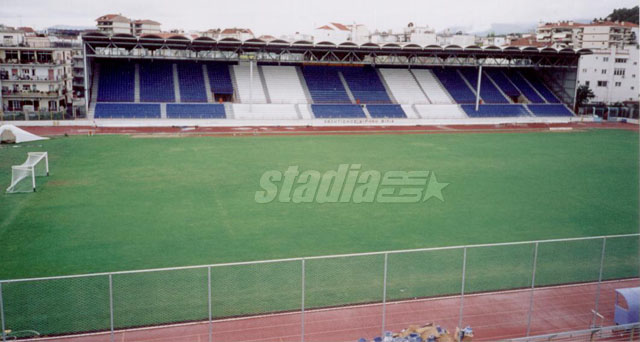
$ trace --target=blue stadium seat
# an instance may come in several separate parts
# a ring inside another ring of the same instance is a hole
[[[395,105],[367,105],[366,107],[369,113],[372,118],[407,118],[405,113],[400,105]]]
[[[167,118],[211,119],[222,119],[226,118],[225,106],[221,104],[167,104],[166,110],[167,112]]]
[[[455,68],[436,68],[432,70],[448,92],[457,103],[475,103],[475,94],[464,81]]]
[[[362,104],[390,104],[392,103],[381,80],[380,79],[375,69],[371,67],[342,67],[340,70],[355,100]]]
[[[160,104],[114,103],[97,103],[95,108],[94,117],[97,118],[161,118],[161,113]]]
[[[116,61],[100,61],[100,72],[97,99],[98,102],[134,102],[135,80],[135,67],[133,63],[118,60]]]
[[[527,106],[532,113],[536,116],[545,117],[556,117],[573,116],[573,114],[565,105],[559,104],[528,104]]]
[[[484,103],[510,103],[500,92],[490,80],[484,75],[481,83],[480,96]],[[465,78],[469,81],[469,83],[475,87],[477,87],[478,77],[478,70],[475,68],[459,68]]]
[[[175,102],[175,98],[173,76],[173,69],[172,62],[158,61],[146,61],[140,63],[139,71],[140,83],[140,102]]]
[[[520,104],[486,104],[480,105],[478,111],[475,110],[475,105],[469,104],[460,105],[464,111],[468,116],[473,118],[494,117],[512,117],[529,116],[529,114],[524,106]]]
[[[338,74],[339,69],[335,67],[319,66],[303,66],[302,71],[309,91],[314,103],[323,103],[327,104],[332,103],[337,103],[350,104],[351,101],[342,83]]]
[[[525,77],[544,99],[549,103],[562,103],[556,96],[541,80],[538,75],[537,75],[532,71],[528,71],[522,73]]]
[[[207,63],[207,69],[211,90],[214,94],[229,95],[234,95],[234,90],[233,85],[229,69],[229,64],[221,63]]]
[[[508,96],[516,98],[520,96],[521,92],[517,89],[505,75],[501,69],[491,68],[486,68],[485,71],[494,81],[503,92]]]
[[[179,62],[177,63],[180,94],[181,102],[207,102],[207,97],[202,66],[202,64],[191,62]]]
[[[515,71],[511,70],[506,72],[509,78],[512,82],[522,93],[531,103],[545,103],[545,100],[540,97],[536,92],[526,81],[520,74]]]
[[[315,117],[318,118],[366,118],[366,116],[360,105],[349,105],[345,104],[337,105],[328,105],[324,104],[322,105],[313,104],[311,107]]]

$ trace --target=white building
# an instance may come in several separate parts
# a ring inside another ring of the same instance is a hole
[[[0,45],[7,46],[17,46],[24,43],[25,35],[23,31],[15,29],[16,28],[0,25],[0,38],[3,40],[0,40]]]
[[[329,23],[329,24],[316,28],[313,33],[314,42],[316,43],[325,41],[334,43],[335,44],[339,44],[351,40],[352,36],[351,28],[345,25],[338,23]]]
[[[613,47],[617,47],[619,48],[628,45],[637,43],[638,31],[638,26],[639,25],[627,22],[617,22],[603,21],[584,25],[581,37],[580,36],[581,43],[580,48],[597,49],[609,49]]]
[[[131,22],[131,34],[136,35],[134,36],[139,36],[147,34],[156,34],[161,32],[161,23],[151,20],[145,19],[143,20],[135,20]]]
[[[411,22],[405,29],[405,33],[408,38],[409,42],[417,44],[424,46],[437,44],[437,36],[434,29],[428,26],[420,26],[422,27],[415,26]]]
[[[508,44],[506,36],[491,36],[487,37],[483,37],[482,40],[482,45],[485,46],[499,46],[497,47],[503,46]]]
[[[614,103],[628,101],[638,101],[640,92],[638,88],[639,82],[638,49],[638,45],[631,45],[622,50],[615,47],[608,49],[593,50],[594,54],[582,56],[579,63],[578,80],[578,85],[587,85],[593,92],[595,96],[590,102]]]
[[[97,25],[97,29],[102,32],[109,35],[116,34],[131,34],[131,20],[125,17],[120,14],[107,14],[96,19]]]

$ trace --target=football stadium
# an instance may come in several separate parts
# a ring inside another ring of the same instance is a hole
[[[18,143],[0,145],[0,178],[8,190],[0,196],[0,317],[3,341],[499,341],[638,341],[640,296],[639,141],[637,123],[593,120],[575,114],[579,58],[594,53],[589,49],[560,48],[315,42],[155,35],[107,34],[94,31],[82,34],[87,119],[65,120],[31,120],[4,116],[1,137]]]

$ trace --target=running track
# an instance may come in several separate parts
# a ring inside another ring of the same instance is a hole
[[[501,339],[525,336],[531,289],[465,295],[463,325],[470,325],[474,330],[475,336],[474,341],[495,341]],[[535,289],[531,331],[531,336],[572,330],[586,329],[590,327],[598,284],[588,283]],[[382,304],[366,305],[305,311],[305,341],[357,341],[361,336],[370,339],[382,333]],[[301,316],[298,312],[213,321],[213,341],[251,341],[255,342],[278,341],[301,341]],[[457,326],[460,307],[460,296],[454,296],[386,303],[386,330],[398,331],[412,324],[423,324],[433,321],[452,331]],[[171,341],[208,342],[208,322],[198,322],[179,325],[115,331],[115,342],[167,342]],[[640,278],[626,280],[603,282],[601,288],[599,311],[604,317],[603,326],[613,325],[615,294],[613,289],[640,286]],[[33,341],[78,342],[109,341],[111,335],[107,332],[89,335],[38,339]]]

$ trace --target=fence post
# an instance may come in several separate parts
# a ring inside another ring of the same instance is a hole
[[[601,256],[599,274],[595,302],[595,306],[592,321],[591,328],[595,327],[597,317],[601,287],[602,277],[604,264],[606,245],[606,237],[604,237],[602,243]]]
[[[467,252],[467,248],[466,245],[463,249],[463,257],[462,278],[461,291],[460,302],[460,306],[459,319],[458,326],[461,330],[462,328],[463,315],[464,301],[465,282],[466,272],[466,266]]]
[[[0,315],[1,327],[2,341],[5,342],[6,340],[5,325],[4,310],[4,306],[2,292],[2,282],[0,282]]]
[[[532,271],[531,284],[530,299],[528,315],[526,336],[529,336],[530,332],[531,323],[533,308],[534,301],[535,281],[536,272],[537,264],[538,248],[539,244],[537,241],[535,244],[534,251]]]
[[[208,326],[208,330],[209,342],[212,342],[212,297],[211,270],[211,266],[207,266],[207,272],[208,294],[208,321],[209,319]]]
[[[382,310],[382,333],[381,337],[385,335],[385,330],[386,310],[387,280],[388,258],[388,253],[384,253],[384,263],[383,284],[383,289]]]
[[[305,330],[305,260],[304,257],[301,261],[301,316],[301,341],[304,342]]]
[[[111,342],[115,342],[114,329],[114,321],[113,300],[113,291],[112,278],[112,274],[110,273],[108,277],[109,281],[109,296],[110,316],[110,338]]]

